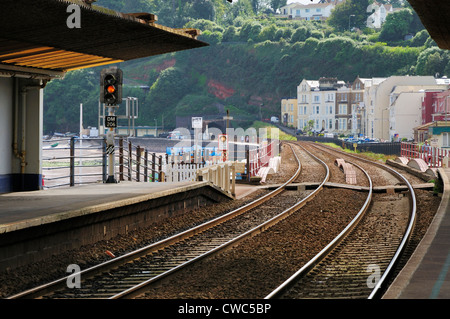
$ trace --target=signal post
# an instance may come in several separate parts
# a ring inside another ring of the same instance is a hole
[[[105,118],[104,124],[107,129],[106,136],[106,143],[107,145],[106,150],[108,157],[108,177],[105,183],[116,183],[115,174],[115,166],[114,155],[115,151],[114,138],[114,131],[117,126],[117,116],[115,116],[115,109],[118,108],[122,100],[122,93],[123,71],[115,67],[102,70],[100,80],[100,102],[105,104],[108,108],[108,114]]]

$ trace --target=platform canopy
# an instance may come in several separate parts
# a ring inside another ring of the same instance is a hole
[[[408,0],[408,1],[416,12],[430,35],[440,48],[450,50],[450,1],[446,0]]]
[[[114,63],[166,53],[202,47],[209,45],[196,39],[200,31],[193,29],[176,29],[158,25],[156,16],[148,13],[121,13],[94,5],[88,4],[95,1],[81,0],[0,0],[0,74],[26,73],[51,77],[59,77],[68,71],[78,69]],[[79,20],[72,14],[78,14],[68,5],[78,4]],[[68,22],[79,22],[79,27],[69,28]]]

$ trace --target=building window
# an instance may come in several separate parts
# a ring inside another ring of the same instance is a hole
[[[345,131],[347,128],[347,120],[345,119],[339,119],[339,130],[341,131]]]
[[[339,104],[339,114],[345,114],[349,113],[347,111],[347,105],[345,104]]]
[[[316,106],[316,114],[320,114],[320,106]]]
[[[316,95],[314,97],[314,101],[315,103],[319,103],[320,101],[320,96]]]
[[[445,132],[444,134],[443,132],[443,147],[450,147],[450,134],[449,132]]]
[[[329,129],[333,129],[333,120],[331,119],[329,119]]]

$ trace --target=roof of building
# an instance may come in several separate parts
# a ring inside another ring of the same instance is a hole
[[[67,71],[94,66],[114,63],[171,52],[207,46],[208,44],[198,40],[199,31],[194,29],[175,29],[156,24],[157,16],[146,13],[138,13],[126,14],[88,4],[81,0],[24,0],[20,1],[10,0],[2,0],[0,5],[1,11],[5,13],[0,20],[0,69],[2,73],[9,72],[22,72],[41,73],[52,76],[57,76]],[[80,28],[69,28],[68,21],[74,20],[71,16],[75,11],[68,10],[69,5],[77,4],[80,9]]]
[[[448,22],[450,17],[450,1],[434,0],[408,0],[408,1],[416,12],[430,35],[440,48],[445,49],[450,49],[450,26]]]

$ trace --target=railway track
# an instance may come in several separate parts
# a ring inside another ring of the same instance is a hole
[[[409,191],[407,197],[401,196],[396,199],[380,196],[373,202],[373,184],[369,175],[363,167],[355,163],[351,163],[366,174],[370,187],[369,194],[365,205],[351,223],[331,242],[325,248],[282,284],[268,295],[265,299],[280,298],[289,299],[312,298],[377,298],[383,290],[391,274],[405,249],[415,221],[416,209],[416,201],[414,191],[410,183],[401,174],[386,166],[342,153],[337,153],[343,157],[370,165],[375,165],[395,176],[398,180],[407,185]],[[383,200],[391,200],[391,209],[386,209]],[[322,147],[312,146],[317,150],[316,154],[323,150],[332,151]]]
[[[162,241],[140,249],[136,251],[113,259],[107,262],[82,271],[78,275],[82,280],[80,288],[67,288],[68,280],[72,280],[73,276],[64,277],[51,283],[34,288],[10,297],[10,299],[29,298],[107,298],[111,299],[128,298],[141,294],[147,286],[156,282],[199,260],[235,245],[247,238],[263,231],[287,216],[310,200],[321,189],[329,177],[328,167],[321,161],[317,159],[327,172],[320,186],[305,198],[301,199],[287,196],[290,200],[282,205],[276,197],[285,190],[286,186],[297,179],[301,171],[301,165],[298,161],[298,169],[290,179],[275,190],[244,206],[225,215]],[[296,146],[292,147],[294,156],[298,159],[295,150]]]

